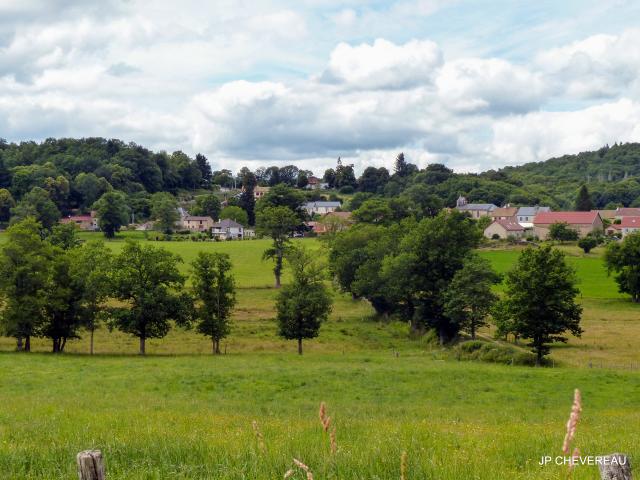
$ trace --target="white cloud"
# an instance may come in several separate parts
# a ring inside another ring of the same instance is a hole
[[[640,103],[629,99],[622,99],[615,102],[603,104],[575,111],[555,112],[535,112],[521,116],[509,117],[498,120],[493,124],[494,137],[488,151],[492,158],[503,165],[539,160],[570,153],[599,148],[606,143],[639,141],[640,137]]]
[[[436,70],[442,64],[442,54],[439,48],[434,42],[413,40],[403,45],[398,45],[383,39],[378,39],[372,44],[361,44],[357,46],[352,46],[345,43],[339,44],[331,53],[329,65],[322,75],[322,80],[332,83],[343,83],[361,89],[372,89],[387,88],[394,89],[425,85],[431,83]]]

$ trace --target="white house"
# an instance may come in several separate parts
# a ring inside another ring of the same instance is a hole
[[[241,224],[229,219],[225,219],[213,224],[211,228],[212,236],[221,240],[236,239],[244,239],[245,235],[245,229]]]
[[[312,202],[308,202],[302,206],[310,216],[316,214],[323,215],[336,211],[341,206],[341,202],[337,201],[316,201]]]
[[[542,206],[523,206],[518,209],[516,214],[517,222],[524,226],[526,228],[533,228],[533,219],[538,213],[549,212],[551,211],[550,207]]]

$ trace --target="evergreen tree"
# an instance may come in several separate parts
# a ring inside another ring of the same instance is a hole
[[[579,189],[575,203],[575,211],[591,211],[594,207],[592,200],[586,185],[583,184]]]
[[[206,157],[202,154],[198,153],[195,158],[196,164],[201,173],[202,183],[202,188],[209,188],[211,185],[213,176],[211,167]]]
[[[257,185],[257,180],[255,176],[252,172],[248,171],[242,176],[242,192],[239,201],[239,206],[246,211],[249,225],[251,226],[255,225],[256,220],[255,207],[255,197],[254,192]]]

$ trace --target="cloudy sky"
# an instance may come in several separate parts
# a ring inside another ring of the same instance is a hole
[[[640,2],[620,0],[453,1],[445,0],[215,0],[207,2],[196,0],[0,0],[0,138],[16,141],[57,137],[112,136],[158,149],[205,153],[216,169],[294,163],[321,174],[340,155],[359,170],[368,165],[391,167],[398,150],[419,166],[438,161],[460,171],[477,171],[596,148],[606,143],[640,140]]]

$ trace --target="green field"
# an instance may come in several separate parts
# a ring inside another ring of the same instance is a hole
[[[296,457],[310,465],[317,479],[399,479],[401,452],[407,451],[409,479],[484,479],[565,478],[564,467],[537,465],[542,455],[559,455],[574,388],[583,390],[584,418],[578,429],[577,444],[584,456],[622,451],[640,459],[639,409],[640,377],[637,372],[586,367],[588,363],[625,366],[640,362],[640,308],[618,293],[615,284],[603,268],[600,249],[586,257],[572,247],[564,247],[581,280],[585,335],[551,352],[558,368],[535,369],[456,361],[451,354],[421,339],[409,339],[407,326],[399,322],[385,323],[374,318],[368,303],[336,292],[334,310],[317,339],[305,342],[305,356],[297,357],[294,344],[276,337],[273,306],[275,295],[270,263],[260,260],[268,240],[238,242],[152,242],[181,255],[185,274],[199,249],[222,251],[231,255],[238,287],[238,301],[232,333],[222,346],[227,355],[210,356],[210,342],[191,331],[174,329],[167,338],[149,341],[147,358],[138,358],[135,338],[101,328],[96,335],[96,356],[78,355],[89,351],[87,338],[70,342],[64,355],[10,353],[14,346],[12,339],[0,339],[0,373],[0,479],[72,479],[76,452],[97,447],[105,451],[109,479],[280,479]],[[320,401],[326,401],[336,430],[338,451],[331,456],[328,435],[321,431],[317,412]],[[517,258],[518,250],[482,250],[499,272],[507,271]],[[596,467],[578,467],[575,478],[597,478]],[[265,437],[262,449],[251,427],[255,419]],[[322,244],[315,239],[299,241],[323,255]],[[49,351],[49,343],[36,339],[33,350]],[[108,243],[116,252],[124,245],[121,239]]]

